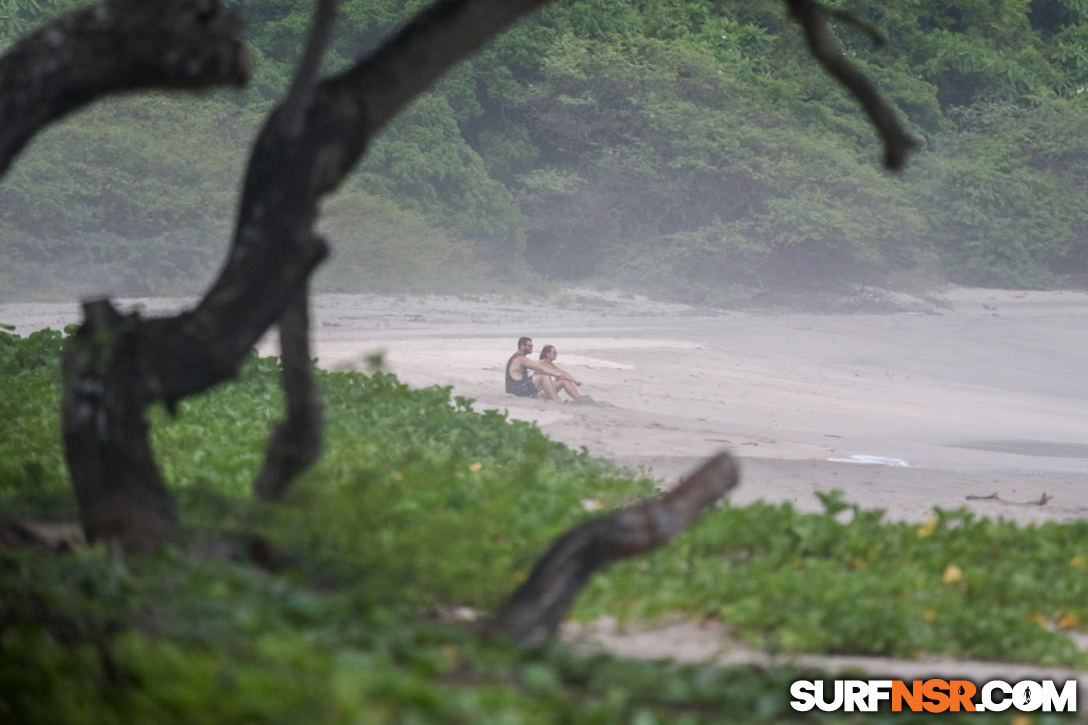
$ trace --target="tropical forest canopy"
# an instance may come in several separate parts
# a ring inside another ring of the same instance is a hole
[[[977,285],[1037,287],[1086,283],[1088,274],[1088,3],[1072,0],[913,0],[888,4],[846,0],[830,3],[870,21],[888,40],[881,48],[851,24],[835,27],[846,54],[875,81],[922,145],[904,173],[893,175],[880,169],[881,144],[854,100],[817,66],[778,0],[568,0],[549,7],[502,35],[411,106],[373,145],[363,165],[325,206],[320,226],[333,245],[334,261],[318,272],[319,291],[361,291],[482,289],[486,280],[605,283],[700,302],[718,302],[765,290],[938,277]],[[56,296],[70,299],[73,293],[196,294],[210,281],[227,248],[242,169],[258,124],[287,87],[313,9],[310,0],[268,0],[237,5],[246,17],[257,70],[248,88],[188,98],[155,93],[101,104],[40,135],[0,185],[0,298]],[[342,67],[426,3],[415,0],[341,0],[328,71]],[[71,0],[0,1],[0,45],[76,3]]]

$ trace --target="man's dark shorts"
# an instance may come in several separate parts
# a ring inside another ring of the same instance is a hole
[[[538,397],[538,390],[533,382],[531,377],[527,377],[521,381],[511,381],[511,384],[507,386],[507,392],[520,397],[527,397],[534,398]]]

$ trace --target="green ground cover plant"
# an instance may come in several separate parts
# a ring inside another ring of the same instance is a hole
[[[791,669],[684,667],[576,654],[560,643],[530,650],[480,638],[468,627],[444,623],[439,613],[454,605],[490,612],[523,576],[550,539],[588,514],[579,501],[591,497],[612,508],[651,493],[654,482],[550,440],[535,427],[451,396],[449,388],[411,389],[389,374],[318,373],[326,408],[327,453],[278,506],[256,503],[249,494],[271,424],[281,414],[277,361],[253,353],[235,382],[181,405],[176,419],[157,409],[152,416],[155,450],[191,535],[187,547],[129,559],[100,544],[65,555],[0,547],[0,720],[14,722],[664,722],[779,721],[789,718],[788,682],[808,674]],[[1088,660],[1063,633],[1088,621],[1086,524],[1023,526],[942,510],[924,524],[891,523],[827,493],[820,515],[767,504],[723,507],[658,553],[605,571],[583,592],[573,616],[587,621],[605,613],[629,620],[717,618],[748,643],[772,652],[866,653],[913,657],[932,653],[1088,668]],[[58,417],[60,331],[43,331],[25,338],[0,331],[0,512],[30,519],[73,519],[76,513],[63,466]],[[228,545],[256,532],[285,557],[273,574],[241,559]]]

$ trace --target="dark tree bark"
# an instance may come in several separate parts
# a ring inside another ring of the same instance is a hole
[[[901,126],[894,111],[884,100],[871,81],[854,65],[845,58],[823,17],[828,14],[859,26],[879,44],[884,41],[875,31],[848,13],[826,8],[813,0],[785,0],[791,15],[801,25],[810,51],[827,73],[840,82],[858,101],[881,137],[885,147],[884,164],[887,169],[897,171],[903,167],[910,152],[917,148],[918,144]]]
[[[309,343],[308,286],[305,282],[279,321],[283,389],[286,401],[287,419],[277,426],[270,440],[262,469],[255,482],[254,491],[259,497],[273,501],[281,498],[295,478],[313,464],[320,456],[322,445],[322,409],[315,386],[311,364]],[[304,52],[294,75],[291,86],[277,116],[279,135],[286,139],[295,139],[301,134],[305,118],[312,104],[320,61],[331,34],[335,12],[335,0],[317,0],[311,29]]]
[[[106,94],[149,88],[199,89],[230,83],[241,85],[248,81],[252,57],[240,40],[241,21],[236,15],[221,12],[215,0],[180,0],[173,2],[146,2],[142,0],[113,0],[61,17],[15,44],[0,60],[0,175],[4,174],[13,159],[34,134],[50,122]]]
[[[255,493],[263,499],[273,501],[281,498],[297,475],[304,471],[319,458],[322,445],[322,413],[316,392],[309,346],[309,328],[307,296],[305,286],[279,321],[283,386],[285,392],[287,412],[286,420],[279,424],[271,438],[263,467],[255,483]]]
[[[509,636],[523,643],[534,643],[554,635],[577,594],[595,571],[617,560],[641,554],[663,544],[692,523],[739,482],[739,471],[733,458],[724,452],[706,462],[673,489],[663,495],[591,520],[573,528],[555,540],[536,564],[526,580],[503,605],[485,629],[490,632]]]
[[[84,324],[66,346],[63,359],[62,427],[66,460],[78,501],[81,520],[87,538],[116,539],[126,551],[141,551],[163,542],[178,542],[181,537],[181,528],[170,497],[150,450],[144,413],[149,398],[145,388],[131,383],[143,378],[142,359],[138,352],[140,319],[137,315],[122,316],[107,300],[84,303]]]

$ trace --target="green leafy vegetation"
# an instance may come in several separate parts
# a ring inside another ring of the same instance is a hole
[[[787,505],[753,504],[724,511],[668,549],[592,583],[585,594],[584,615],[609,612],[643,620],[681,612],[691,617],[710,616],[731,625],[750,643],[768,650],[885,655],[908,658],[934,652],[974,659],[1004,659],[1084,667],[1088,659],[1061,629],[1082,628],[1088,617],[1084,603],[1088,585],[1088,523],[1019,526],[1012,522],[979,519],[964,510],[939,510],[923,525],[882,521],[882,511],[864,511],[843,502],[837,492],[823,495],[824,515],[800,514]],[[671,582],[673,586],[654,586],[653,582]]]
[[[879,171],[880,143],[854,101],[816,66],[780,2],[572,0],[549,5],[455,69],[375,139],[363,164],[330,205],[324,223],[336,256],[317,280],[324,291],[472,290],[536,278],[607,283],[695,302],[725,302],[763,291],[922,276],[979,285],[1037,287],[1084,283],[1088,261],[1085,126],[1088,80],[1088,16],[1081,1],[988,2],[924,0],[891,6],[851,0],[831,3],[873,23],[889,40],[877,49],[857,29],[839,23],[835,30],[849,58],[872,77],[922,143],[922,150],[899,177]],[[0,187],[0,295],[10,297],[109,291],[130,294],[196,293],[210,279],[226,249],[242,165],[259,121],[286,88],[311,13],[308,1],[280,0],[235,7],[246,15],[258,66],[248,89],[189,98],[156,94],[106,102],[44,133],[20,159]],[[326,66],[333,72],[376,44],[421,5],[401,0],[343,0]],[[0,4],[0,44],[74,4],[69,0]]]
[[[587,516],[580,499],[592,498],[611,508],[651,493],[653,482],[549,440],[536,427],[451,397],[449,388],[410,389],[391,375],[317,372],[326,408],[327,453],[279,505],[260,504],[249,495],[271,426],[281,413],[277,360],[251,354],[235,382],[180,404],[176,419],[156,408],[151,416],[154,448],[191,537],[186,547],[128,559],[99,544],[66,555],[0,547],[0,718],[14,722],[465,722],[699,722],[787,720],[789,682],[820,674],[785,668],[713,668],[630,662],[573,653],[561,643],[530,651],[487,639],[437,616],[455,605],[491,612],[522,578],[550,539]],[[660,551],[602,572],[582,594],[573,616],[588,621],[606,613],[628,621],[708,617],[722,622],[742,640],[765,651],[881,654],[907,657],[937,654],[1084,668],[1088,659],[1064,634],[1088,623],[1088,523],[1024,526],[941,510],[926,524],[888,523],[879,511],[862,511],[831,493],[821,514],[802,514],[785,505],[724,506]],[[76,510],[64,471],[59,428],[59,332],[46,330],[24,338],[0,331],[0,510],[27,519],[73,519]],[[284,559],[274,574],[256,568],[241,551],[257,533]]]

